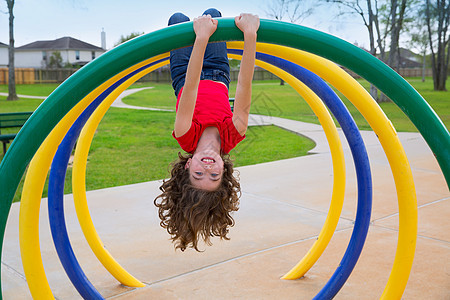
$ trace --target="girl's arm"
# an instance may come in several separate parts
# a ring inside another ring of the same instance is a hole
[[[251,102],[252,82],[254,70],[256,46],[257,31],[259,27],[259,17],[251,14],[242,14],[235,18],[236,26],[244,33],[244,48],[241,62],[236,91],[235,96],[233,120],[233,124],[241,135],[244,135],[247,129]]]
[[[194,29],[196,36],[191,55],[188,65],[185,82],[179,102],[174,128],[174,133],[177,138],[185,134],[191,128],[192,121],[197,95],[201,72],[203,64],[203,59],[206,47],[208,43],[209,37],[213,34],[217,27],[218,21],[209,15],[205,15],[198,18],[194,19]]]

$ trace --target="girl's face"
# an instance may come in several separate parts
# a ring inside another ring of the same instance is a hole
[[[216,190],[219,186],[221,182],[224,169],[224,163],[220,155],[213,151],[206,150],[201,152],[195,152],[192,158],[189,158],[185,166],[186,169],[189,169],[190,179],[192,185],[199,189],[205,190],[212,191]]]

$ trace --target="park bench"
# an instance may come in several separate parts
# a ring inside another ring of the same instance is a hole
[[[235,98],[229,98],[229,100],[231,111],[234,111],[234,104]]]
[[[8,133],[2,134],[1,130],[7,128],[21,128],[33,112],[15,112],[13,113],[0,113],[0,140],[3,144],[3,149],[4,155],[6,152],[6,147],[7,143],[14,139],[17,133]]]

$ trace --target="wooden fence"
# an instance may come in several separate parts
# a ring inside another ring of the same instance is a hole
[[[15,80],[16,84],[32,84],[36,83],[35,80],[35,69],[31,68],[16,68],[15,71]],[[8,84],[8,80],[9,76],[8,68],[0,68],[0,84]]]
[[[22,68],[17,68],[15,73],[16,77],[16,84],[56,83],[61,83],[77,71],[79,69],[44,69]],[[139,80],[141,82],[171,82],[169,67],[166,66],[146,75]],[[271,73],[260,68],[255,68],[254,80],[275,80],[279,78]],[[404,77],[422,77],[422,68],[410,68],[408,69],[400,69],[400,74]],[[0,84],[8,84],[8,68],[0,68]],[[238,76],[239,70],[232,70],[230,73],[231,80],[236,81]],[[425,76],[432,76],[432,69],[425,69]],[[351,75],[356,78],[360,77],[353,72],[346,70]]]
[[[139,80],[139,82],[171,82],[170,71],[167,67],[163,67],[151,73],[146,75]],[[256,68],[254,75],[254,80],[269,80],[278,79],[278,77],[269,72],[259,68]],[[237,81],[239,70],[231,70],[230,75],[231,81]]]
[[[403,77],[405,78],[410,77],[422,77],[423,68],[400,68],[399,74]],[[349,73],[352,77],[356,78],[360,78],[360,76],[355,73],[354,72],[344,68],[345,71]],[[431,68],[427,68],[426,70],[425,68],[425,76],[427,77],[431,77],[432,75],[432,70]]]

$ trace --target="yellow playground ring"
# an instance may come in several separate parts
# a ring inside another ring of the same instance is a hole
[[[310,70],[338,89],[361,113],[377,135],[388,159],[393,174],[396,187],[399,207],[399,234],[396,255],[389,279],[381,297],[383,299],[400,298],[405,288],[411,269],[414,256],[417,236],[417,202],[414,184],[410,166],[403,148],[392,124],[378,105],[361,85],[348,74],[334,64],[327,60],[306,52],[282,46],[258,43],[257,48],[258,52],[270,54],[289,60]],[[287,275],[298,278],[298,274],[294,267]],[[231,42],[228,47],[240,47],[243,43],[237,42]]]
[[[332,236],[337,225],[344,200],[345,184],[345,164],[342,147],[339,138],[336,127],[328,111],[320,99],[313,92],[297,79],[286,72],[262,62],[256,62],[260,65],[284,79],[290,84],[304,97],[319,119],[323,127],[330,145],[333,161],[333,169],[334,175],[333,192],[329,215],[320,234],[316,247],[320,247],[325,248]],[[83,232],[87,232],[87,226],[91,228],[89,231],[95,232],[91,219],[86,213],[88,213],[85,195],[85,169],[89,148],[96,130],[102,118],[112,101],[104,101],[85,126],[81,134],[75,154],[73,173],[73,184],[75,201],[80,224],[84,224]],[[105,251],[99,243],[96,247],[100,251]],[[91,234],[85,234],[88,241],[92,240],[86,236]],[[229,57],[237,57],[236,55],[229,55]]]
[[[96,130],[102,118],[110,106],[119,95],[133,83],[143,76],[167,63],[163,62],[155,65],[135,75],[126,81],[104,100],[91,116],[81,132],[74,156],[72,184],[75,207],[78,219],[84,235],[89,245],[96,256],[99,260],[110,273],[122,283],[128,286],[145,286],[142,284],[137,285],[134,278],[131,282],[128,277],[123,277],[123,274],[127,274],[106,249],[100,239],[96,231],[89,212],[86,195],[85,177],[87,160],[90,146]],[[147,63],[166,57],[168,55],[162,55],[149,60]]]
[[[327,109],[320,99],[312,91],[296,78],[288,73],[280,69],[262,61],[256,60],[257,65],[269,71],[285,81],[295,89],[305,100],[314,112],[323,128],[328,140],[332,157],[333,165],[333,192],[327,217],[317,239],[311,248],[299,263],[286,275],[281,278],[286,279],[296,279],[301,277],[311,268],[321,255],[329,243],[333,235],[338,224],[344,201],[345,187],[345,162],[341,143],[337,131],[336,127]],[[232,58],[238,58],[238,55],[228,55]],[[295,275],[289,275],[295,271]]]
[[[298,50],[282,46],[258,43],[257,51],[278,56],[305,67],[318,75],[341,91],[358,109],[378,136],[388,158],[394,177],[399,201],[400,221],[398,247],[393,267],[382,298],[401,296],[406,285],[414,255],[417,227],[417,207],[414,186],[408,161],[392,125],[375,102],[357,82],[333,63],[314,55]],[[116,75],[95,89],[66,114],[41,145],[30,164],[23,190],[19,222],[21,253],[26,277],[33,297],[40,299],[49,299],[53,298],[42,263],[39,242],[39,214],[40,200],[47,173],[58,146],[74,121],[91,102],[114,82],[145,64],[168,55],[164,54],[138,64]],[[334,181],[333,186],[333,194],[329,214],[318,239],[308,253],[284,278],[291,279],[303,276],[319,257],[328,243],[336,227],[342,207],[345,179],[342,147],[338,138],[335,126],[328,112],[316,95],[291,75],[272,66],[258,61],[257,63],[282,78],[290,84],[303,96],[320,120],[330,145],[333,162]],[[109,271],[123,284],[131,286],[145,286],[141,282],[130,275],[120,266],[104,248],[95,230],[87,208],[85,186],[85,163],[94,132],[109,106],[119,94],[140,77],[167,63],[163,62],[130,78],[111,94],[96,111],[83,130],[76,153],[76,160],[74,164],[74,196],[76,200],[77,213],[85,235],[93,251]],[[229,47],[242,49],[243,42],[229,42]]]
[[[19,220],[19,236],[22,260],[25,274],[30,291],[33,297],[37,299],[53,299],[53,295],[49,286],[45,273],[42,261],[39,240],[39,208],[46,177],[57,148],[68,131],[70,127],[89,104],[105,90],[115,82],[126,75],[150,62],[150,59],[120,73],[98,87],[71,109],[51,132],[37,151],[31,162],[25,179],[21,201]],[[116,273],[119,281],[130,286],[141,287],[145,285],[124,270],[119,268]],[[156,60],[159,56],[153,59]]]

